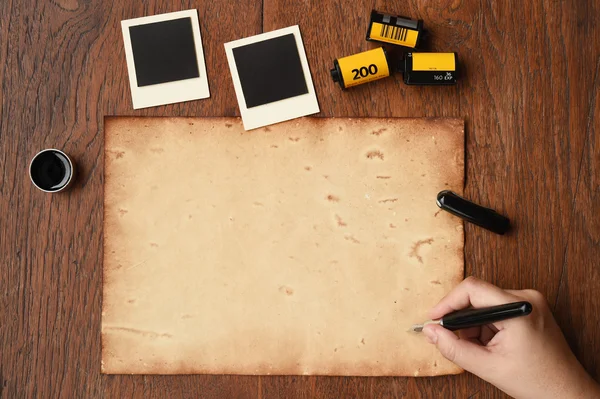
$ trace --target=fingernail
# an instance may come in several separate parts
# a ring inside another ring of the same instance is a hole
[[[426,328],[428,329],[424,329],[423,332],[425,335],[428,342],[432,344],[436,344],[438,339],[437,334],[433,329]]]

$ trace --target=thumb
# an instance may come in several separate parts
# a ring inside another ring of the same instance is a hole
[[[423,332],[427,337],[429,341],[435,345],[443,356],[460,367],[471,372],[478,371],[477,375],[486,365],[490,363],[489,358],[492,354],[485,347],[464,339],[460,339],[457,335],[439,325],[434,325],[430,324],[423,327]]]

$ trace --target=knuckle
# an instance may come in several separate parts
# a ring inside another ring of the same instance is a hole
[[[476,277],[470,276],[464,280],[464,284],[468,286],[469,287],[475,287],[480,285],[482,281]]]

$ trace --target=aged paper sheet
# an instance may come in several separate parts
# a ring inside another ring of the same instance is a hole
[[[464,179],[464,123],[457,119],[348,119],[304,118],[245,133],[240,118],[156,118],[118,117],[105,119],[105,160],[102,367],[103,373],[186,374],[289,374],[383,376],[424,376],[457,373],[461,370],[443,358],[421,335],[406,331],[413,324],[425,321],[427,310],[463,278],[463,221],[439,210],[435,202],[437,192],[448,188],[462,195]]]

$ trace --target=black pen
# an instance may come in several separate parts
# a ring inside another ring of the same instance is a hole
[[[508,319],[527,315],[531,313],[532,309],[532,305],[528,302],[523,301],[490,307],[475,309],[472,308],[460,310],[447,314],[440,319],[428,321],[422,324],[416,324],[411,327],[409,331],[417,332],[421,332],[426,324],[438,324],[452,331],[473,327],[480,326]]]

